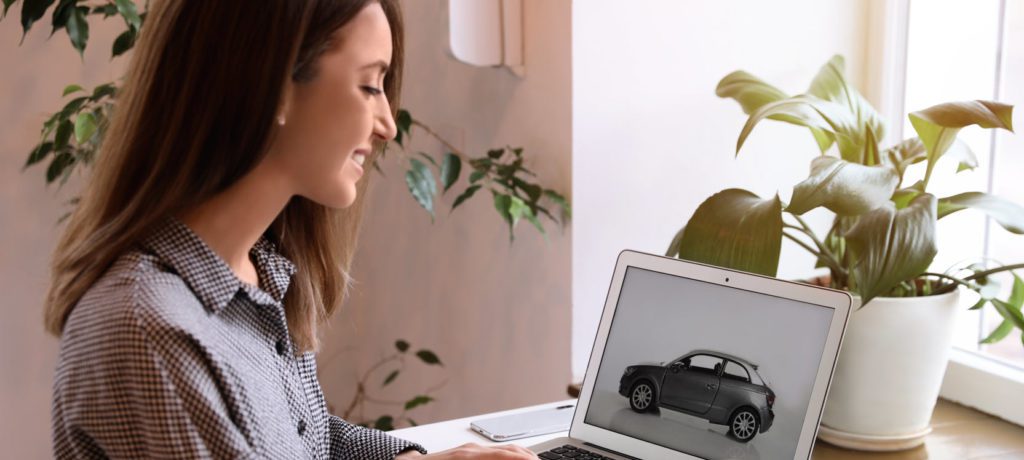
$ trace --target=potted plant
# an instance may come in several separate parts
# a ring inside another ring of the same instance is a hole
[[[860,303],[850,320],[827,401],[819,436],[832,443],[867,450],[907,449],[923,443],[948,359],[960,290],[972,290],[981,296],[974,309],[991,304],[1004,320],[984,341],[1001,341],[1015,328],[1024,329],[1024,282],[1012,271],[1024,265],[954,267],[945,273],[928,272],[936,253],[937,221],[968,207],[985,213],[1011,233],[1024,234],[1024,206],[985,193],[968,192],[942,198],[931,195],[928,188],[934,169],[955,161],[957,172],[977,167],[976,157],[956,136],[960,129],[971,125],[1012,131],[1012,106],[990,101],[950,102],[908,114],[917,135],[885,149],[878,143],[884,136],[884,121],[844,77],[844,59],[837,55],[822,67],[805,94],[791,96],[744,71],[731,72],[718,83],[717,96],[735,99],[749,117],[738,138],[737,155],[754,127],[766,118],[808,128],[820,150],[810,163],[810,176],[795,186],[788,204],[777,196],[765,199],[743,189],[726,189],[705,200],[671,242],[666,255],[775,276],[783,237],[815,255],[816,267],[829,270],[824,285],[853,292]],[[822,238],[801,216],[822,206],[836,215]],[[999,273],[1013,277],[1011,295],[1001,299],[993,275]],[[923,166],[923,178],[910,184],[908,170],[919,175]]]

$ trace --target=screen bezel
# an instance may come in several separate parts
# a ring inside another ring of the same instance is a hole
[[[571,437],[592,443],[609,450],[626,453],[638,458],[697,459],[701,458],[584,422],[586,416],[627,268],[634,267],[732,288],[736,288],[815,305],[832,310],[832,317],[795,452],[795,458],[810,458],[829,385],[853,302],[852,297],[846,292],[671,258],[626,250],[619,253],[596,335],[582,389],[570,430]]]

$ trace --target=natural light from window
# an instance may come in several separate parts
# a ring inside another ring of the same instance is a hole
[[[948,101],[980,99],[993,99],[1015,105],[1015,122],[1021,122],[1020,112],[1024,109],[1024,1],[976,0],[929,0],[910,2],[904,112],[910,112]],[[1015,134],[982,129],[975,126],[962,129],[959,137],[977,155],[980,167],[956,174],[957,165],[953,161],[939,162],[929,187],[933,194],[943,197],[967,191],[983,191],[1024,204],[1024,133]],[[939,252],[931,271],[944,272],[951,267],[980,262],[1007,264],[1024,262],[1024,236],[1009,233],[977,211],[966,210],[942,219],[938,226]],[[965,311],[973,300],[965,299],[965,309],[961,314],[955,341],[955,345],[1024,369],[1024,346],[1018,329],[997,344],[983,345],[978,343],[1000,324],[1002,319],[990,305],[979,311]],[[913,136],[915,132],[903,116],[903,138]],[[1011,280],[1004,276],[1002,299],[1008,295]]]

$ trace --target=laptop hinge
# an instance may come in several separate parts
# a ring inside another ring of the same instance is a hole
[[[642,460],[635,457],[629,455],[609,449],[603,447],[589,442],[583,442],[584,445],[611,453],[615,455],[635,460]]]

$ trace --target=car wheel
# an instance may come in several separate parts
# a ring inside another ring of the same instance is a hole
[[[750,442],[758,432],[760,423],[757,415],[751,408],[741,408],[734,413],[729,422],[729,434],[741,442]]]
[[[643,413],[650,410],[654,401],[654,390],[650,383],[643,381],[635,384],[630,392],[630,406],[634,411]]]

